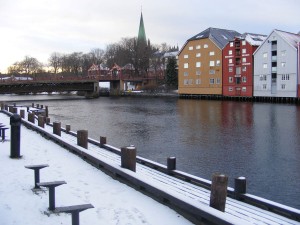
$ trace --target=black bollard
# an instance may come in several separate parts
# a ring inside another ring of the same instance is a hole
[[[10,118],[11,132],[11,153],[10,157],[13,158],[20,158],[20,135],[21,129],[20,131],[21,123],[21,116],[17,114],[13,114]]]

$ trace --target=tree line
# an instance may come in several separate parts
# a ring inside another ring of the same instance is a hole
[[[57,52],[53,52],[50,56],[46,64],[41,63],[38,59],[30,56],[25,56],[23,60],[16,62],[8,68],[8,73],[13,75],[22,74],[31,75],[45,73],[52,73],[56,74],[60,73],[86,76],[88,73],[88,69],[94,64],[98,65],[100,64],[104,64],[110,69],[115,63],[122,67],[129,63],[132,64],[135,69],[137,74],[142,71],[146,71],[151,67],[155,68],[158,64],[163,63],[160,58],[152,58],[155,52],[166,52],[175,48],[165,43],[158,45],[152,45],[149,40],[146,47],[140,53],[139,51],[136,38],[123,38],[118,42],[107,45],[105,50],[98,48],[91,49],[89,53],[77,52],[66,54]]]

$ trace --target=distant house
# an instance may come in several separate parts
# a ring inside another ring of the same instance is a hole
[[[94,64],[88,69],[88,76],[99,76],[97,75],[103,76],[107,75],[109,71],[109,68],[107,67],[103,64],[98,65]]]
[[[262,44],[254,53],[254,96],[283,97],[299,97],[300,84],[299,81],[299,49],[300,35],[278,30],[273,30],[271,33]]]
[[[258,47],[263,43],[267,36],[265,35],[253,34],[249,33],[245,33],[241,35],[236,37],[232,40],[224,47],[223,52],[223,96],[242,96],[253,97],[253,54]]]
[[[180,51],[178,57],[178,92],[180,95],[185,94],[208,95],[222,95],[222,50],[227,44],[231,40],[236,36],[241,35],[237,31],[213,28],[209,28],[205,30],[187,40],[183,47]]]

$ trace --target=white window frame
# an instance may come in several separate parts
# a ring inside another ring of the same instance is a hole
[[[190,55],[186,54],[184,56],[185,59],[189,58],[189,56]]]
[[[209,66],[211,67],[215,66],[215,61],[210,61]]]
[[[204,48],[208,48],[208,44],[204,44]]]
[[[215,52],[214,51],[210,51],[209,54],[210,56],[214,56],[215,54]]]
[[[201,53],[196,53],[196,57],[198,58],[201,57]]]
[[[201,66],[201,62],[196,62],[196,68],[200,68]]]
[[[209,80],[209,84],[214,84],[215,83],[215,79],[214,78],[210,78]]]
[[[192,51],[190,50],[193,50],[193,46],[189,46],[188,49],[188,50]]]
[[[184,67],[185,69],[189,68],[189,63],[184,63]]]
[[[196,45],[196,49],[201,49],[201,45]]]

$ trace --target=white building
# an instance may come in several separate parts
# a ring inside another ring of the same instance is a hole
[[[299,51],[300,35],[277,30],[273,30],[271,33],[254,53],[254,90],[253,95],[256,96],[281,97],[297,97],[297,92],[299,81],[298,75],[299,57]]]

